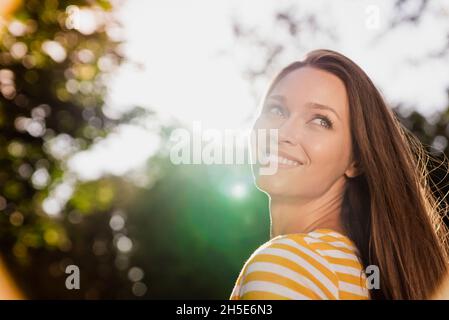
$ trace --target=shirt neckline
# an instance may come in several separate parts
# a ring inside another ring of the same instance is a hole
[[[327,228],[319,228],[308,233],[313,233],[315,233],[313,232],[328,234],[337,238],[343,239],[347,241],[351,244],[356,248],[356,246],[354,242],[347,236],[335,230]],[[305,233],[305,234],[309,234],[307,233]]]
[[[317,228],[319,229],[315,229],[307,233],[311,233],[315,232],[320,233],[324,233],[329,234],[327,233],[332,233],[340,237],[347,238],[348,238],[347,236],[335,230],[327,228]]]
[[[306,232],[290,233],[278,235],[278,236],[273,238],[289,236],[298,235],[309,235],[315,233],[319,233],[326,234],[331,236],[335,236],[337,238],[344,239],[348,241],[353,245],[355,246],[354,242],[347,236],[335,230],[328,228],[318,228],[308,232]]]

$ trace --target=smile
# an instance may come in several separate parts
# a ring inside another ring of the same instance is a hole
[[[288,159],[284,157],[277,155],[270,154],[269,156],[268,154],[268,159],[269,163],[271,163],[279,165],[279,167],[296,167],[300,165],[301,165],[301,163],[297,161]]]

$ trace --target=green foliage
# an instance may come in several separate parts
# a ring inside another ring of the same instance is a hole
[[[112,244],[112,235],[109,226],[109,210],[116,208],[121,197],[116,194],[130,195],[122,190],[127,184],[111,177],[88,183],[72,183],[74,189],[73,197],[54,212],[50,209],[57,199],[46,209],[45,204],[57,187],[67,183],[67,159],[76,152],[87,149],[121,123],[133,120],[133,113],[125,114],[126,119],[110,119],[102,111],[108,76],[125,60],[119,52],[121,42],[111,37],[111,30],[119,27],[109,1],[28,0],[21,3],[8,24],[0,30],[0,242],[3,254],[14,271],[18,281],[29,297],[100,297],[104,296],[115,297],[110,289],[95,284],[76,294],[65,289],[63,278],[65,266],[71,261],[77,260],[82,265],[96,260],[91,250],[97,232],[106,226],[105,235]],[[83,222],[81,231],[73,227],[79,220],[76,215],[94,216],[98,230],[89,227],[89,222]],[[92,15],[93,28],[87,30],[84,25],[76,26],[80,14]],[[100,274],[96,267],[85,267],[84,277],[95,279]],[[122,275],[115,275],[109,270],[109,279],[112,285],[123,286]],[[116,252],[110,249],[107,254],[112,269]],[[129,289],[122,296],[132,296]],[[43,283],[39,283],[36,278],[42,279]]]
[[[23,228],[36,224],[42,225],[46,215],[37,215],[39,203],[36,199],[43,200],[48,194],[50,189],[62,181],[64,168],[64,161],[70,154],[88,147],[98,137],[105,136],[115,122],[104,115],[101,108],[105,91],[105,78],[123,59],[117,50],[119,43],[111,40],[106,31],[117,22],[105,19],[91,34],[84,34],[75,29],[67,27],[68,18],[67,7],[76,4],[91,10],[101,10],[98,6],[89,1],[37,1],[31,0],[23,3],[6,29],[2,30],[0,48],[0,79],[1,83],[0,108],[0,127],[2,134],[0,141],[1,166],[0,171],[0,195],[5,203],[2,214],[7,216],[13,214],[20,207],[29,209],[19,212],[23,217]],[[2,225],[1,238],[7,238],[11,242],[22,241],[9,232],[9,225]],[[58,154],[52,150],[57,139],[64,137],[66,142]],[[36,238],[42,238],[46,228],[30,228],[39,233]],[[101,1],[96,4],[106,9],[111,9],[108,1]],[[104,206],[107,199],[104,191],[101,200]]]

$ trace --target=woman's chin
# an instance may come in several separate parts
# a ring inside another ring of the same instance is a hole
[[[256,179],[256,186],[258,189],[271,196],[280,195],[287,195],[291,194],[293,190],[292,187],[291,183],[287,183],[287,181],[283,181],[272,176],[258,176]]]

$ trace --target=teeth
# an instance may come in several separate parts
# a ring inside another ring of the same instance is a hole
[[[272,154],[268,155],[269,162],[275,162],[288,165],[294,166],[298,166],[299,164],[299,162],[287,159],[281,156],[278,156]]]

